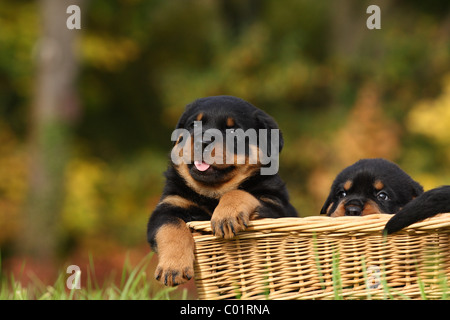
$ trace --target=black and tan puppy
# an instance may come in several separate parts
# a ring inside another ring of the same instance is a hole
[[[450,186],[444,186],[427,191],[407,204],[389,220],[385,227],[384,233],[390,234],[398,231],[414,223],[434,216],[440,213],[450,212]]]
[[[172,160],[165,174],[166,184],[160,201],[150,218],[147,231],[148,240],[159,259],[155,274],[156,278],[166,285],[177,285],[185,282],[193,276],[194,252],[194,240],[185,222],[200,220],[211,220],[212,231],[217,237],[232,238],[240,231],[245,230],[249,221],[254,218],[297,216],[296,212],[290,203],[285,185],[278,174],[262,174],[262,169],[267,169],[271,164],[263,160],[259,153],[261,146],[266,150],[269,158],[271,154],[277,154],[283,148],[283,140],[276,123],[270,116],[246,101],[232,96],[217,96],[199,99],[188,105],[177,125],[178,132],[172,137],[175,142],[171,155]],[[239,131],[241,135],[234,136],[236,144],[230,148],[227,137]],[[244,140],[244,148],[236,147]],[[209,160],[205,159],[205,154],[210,155]],[[242,135],[243,131],[250,134]]]
[[[337,176],[332,185],[330,193],[321,210],[321,214],[325,214],[332,217],[345,216],[362,216],[372,214],[381,213],[394,214],[411,201],[423,193],[423,189],[421,185],[414,180],[394,163],[383,159],[363,159],[346,168]]]
[[[334,181],[329,195],[320,213],[335,217],[342,216],[357,216],[378,213],[395,214],[385,226],[384,233],[389,234],[396,232],[414,223],[441,213],[450,212],[450,186],[444,186],[424,192],[422,186],[414,180],[394,163],[383,159],[363,159],[348,167],[339,174]]]

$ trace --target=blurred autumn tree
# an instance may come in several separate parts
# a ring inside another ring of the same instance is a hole
[[[76,43],[77,33],[64,27],[66,23],[66,4],[58,0],[41,0],[38,7],[40,15],[41,34],[36,47],[36,64],[33,85],[34,89],[30,105],[29,128],[29,156],[28,200],[26,206],[25,226],[22,231],[21,244],[28,254],[33,255],[41,259],[51,259],[55,256],[58,240],[57,233],[59,229],[60,215],[64,199],[64,176],[70,150],[71,140],[71,129],[79,113],[79,100],[75,83],[78,71],[78,62],[76,58]]]
[[[151,0],[94,0],[81,4],[83,17],[79,53],[79,74],[77,86],[82,107],[79,119],[71,128],[71,152],[63,177],[65,196],[61,195],[62,209],[53,213],[60,219],[59,249],[66,253],[71,250],[96,250],[100,253],[113,244],[132,246],[145,243],[145,226],[149,214],[157,202],[163,185],[163,176],[171,143],[170,134],[185,105],[197,97],[229,93],[246,99],[273,115],[277,120],[285,136],[285,147],[281,155],[280,173],[286,181],[294,204],[302,215],[317,215],[334,177],[343,167],[363,157],[385,157],[397,162],[428,188],[450,181],[448,125],[450,105],[447,80],[450,75],[450,4],[447,0],[423,1],[416,0],[376,1],[345,0],[341,1],[273,0]],[[16,238],[24,217],[23,210],[29,184],[26,177],[30,175],[27,160],[31,155],[24,146],[29,129],[35,69],[33,63],[42,29],[38,14],[37,2],[29,0],[7,0],[0,4],[0,241],[3,255]],[[373,3],[381,7],[381,30],[368,30],[366,8]]]

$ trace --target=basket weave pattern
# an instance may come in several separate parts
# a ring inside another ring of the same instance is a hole
[[[411,226],[393,235],[384,238],[381,233],[390,216],[380,214],[361,217],[344,217],[334,218],[318,216],[301,218],[264,219],[252,221],[248,229],[230,240],[218,239],[212,235],[209,221],[189,223],[195,242],[195,278],[199,299],[329,299],[338,298],[353,299],[424,298],[442,298],[450,279],[450,214],[443,214]]]

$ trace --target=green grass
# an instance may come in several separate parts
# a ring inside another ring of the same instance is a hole
[[[22,265],[18,275],[7,275],[2,270],[2,262],[0,256],[0,300],[158,300],[189,299],[187,290],[174,287],[163,287],[154,280],[153,274],[148,272],[150,263],[153,253],[146,255],[137,265],[131,265],[127,256],[123,264],[122,270],[112,270],[110,275],[100,283],[97,277],[93,257],[89,255],[89,265],[86,271],[81,275],[84,280],[79,289],[68,290],[66,282],[70,275],[65,270],[61,270],[55,282],[51,285],[45,284],[36,276],[28,275],[30,281],[24,286],[22,281],[26,276],[24,275],[25,261]],[[339,252],[334,251],[332,261],[333,299],[340,300],[351,297],[343,294],[343,284],[339,268],[340,262]],[[409,297],[401,294],[396,288],[390,288],[387,283],[384,266],[381,266],[378,274],[380,286],[384,299],[409,299]],[[438,286],[441,288],[442,296],[437,298],[444,300],[448,299],[450,292],[448,285],[448,278],[444,275],[440,275]],[[420,298],[424,300],[432,298],[436,299],[436,296],[430,297],[427,293],[423,280],[418,279]],[[361,260],[364,277],[368,286],[368,270],[364,256]],[[362,299],[373,299],[372,292],[367,288],[367,296]],[[241,298],[237,287],[237,299]],[[321,262],[316,261],[319,267]]]
[[[90,255],[90,264],[86,274],[82,274],[83,277],[87,277],[85,285],[81,285],[79,289],[68,289],[66,284],[67,278],[71,275],[66,273],[66,270],[62,270],[56,280],[52,285],[45,284],[35,276],[29,276],[31,280],[27,286],[22,285],[22,282],[13,275],[7,275],[2,272],[0,274],[0,300],[154,300],[187,299],[187,289],[182,290],[171,287],[162,287],[156,284],[153,275],[149,275],[147,271],[152,255],[151,253],[145,257],[135,266],[131,266],[128,258],[125,259],[124,264],[120,273],[120,278],[117,282],[114,272],[100,284],[97,279],[93,259]],[[24,262],[22,266],[22,271],[18,278],[24,278],[23,271],[25,264]],[[0,259],[0,271],[1,271],[1,261]]]

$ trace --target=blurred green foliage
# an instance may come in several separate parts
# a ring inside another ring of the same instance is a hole
[[[285,147],[281,155],[280,175],[286,180],[294,205],[302,216],[318,214],[334,176],[344,167],[363,157],[384,157],[397,162],[427,189],[450,181],[450,136],[450,97],[450,4],[447,0],[423,1],[381,1],[231,0],[122,0],[118,1],[92,0],[82,6],[82,30],[80,42],[76,47],[80,63],[79,92],[83,108],[81,116],[75,128],[72,152],[66,172],[66,195],[60,235],[65,249],[88,248],[103,241],[129,246],[145,243],[145,232],[148,216],[158,201],[164,182],[163,175],[171,146],[170,134],[186,104],[199,97],[223,94],[238,96],[265,110],[277,119],[285,138]],[[20,229],[27,186],[27,139],[30,105],[33,92],[34,56],[42,24],[39,19],[36,0],[4,0],[0,5],[0,237],[0,246],[7,251]],[[382,30],[368,30],[366,9],[372,3],[381,7]]]

